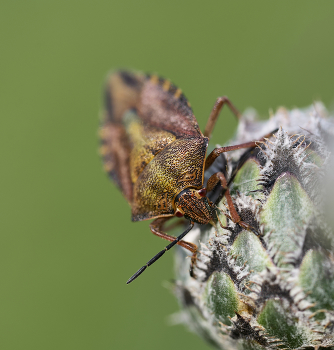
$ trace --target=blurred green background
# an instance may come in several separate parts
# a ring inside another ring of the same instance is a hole
[[[253,105],[265,119],[269,109],[284,105],[288,107],[308,105],[319,98],[329,107],[333,101],[334,35],[334,1],[206,1],[104,1],[42,0],[18,1],[2,1],[0,14],[1,52],[0,56],[1,176],[0,297],[0,349],[81,349],[209,349],[201,340],[181,326],[168,326],[168,316],[178,310],[177,302],[163,283],[173,279],[173,254],[168,254],[131,285],[124,284],[134,272],[166,244],[151,234],[147,222],[134,223],[130,222],[130,209],[121,194],[103,172],[97,149],[98,116],[101,109],[101,88],[106,72],[117,67],[132,68],[168,77],[185,92],[203,129],[216,97],[227,94],[240,110]],[[233,135],[236,123],[230,112],[225,109],[215,131],[214,141],[225,142]]]

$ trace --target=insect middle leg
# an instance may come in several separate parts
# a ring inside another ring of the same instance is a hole
[[[204,136],[208,137],[210,138],[220,112],[224,105],[227,104],[230,109],[237,118],[238,120],[241,118],[241,114],[238,110],[226,96],[224,96],[218,98],[212,110],[205,128],[204,132]]]
[[[205,170],[206,170],[210,167],[217,157],[223,153],[235,150],[247,148],[253,148],[257,146],[257,141],[254,141],[250,142],[237,145],[224,147],[215,148],[208,156],[206,159],[205,164]]]
[[[253,148],[257,147],[260,143],[268,138],[278,131],[278,129],[276,129],[266,135],[259,140],[257,141],[253,141],[241,144],[230,146],[216,148],[210,153],[206,159],[205,164],[205,171],[210,167],[217,157],[223,153],[235,150],[249,148]]]

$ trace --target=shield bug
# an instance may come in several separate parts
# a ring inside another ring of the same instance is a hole
[[[225,193],[232,220],[246,229],[252,229],[243,222],[234,207],[225,176],[222,171],[214,174],[207,181],[207,189],[203,188],[204,172],[221,153],[238,149],[256,147],[255,141],[233,146],[216,148],[206,157],[208,142],[219,114],[226,103],[238,118],[240,114],[226,96],[218,98],[208,120],[204,133],[200,130],[189,103],[180,89],[170,82],[155,75],[148,76],[140,73],[125,71],[116,71],[107,78],[105,90],[105,108],[100,132],[101,138],[101,152],[105,169],[121,190],[132,208],[132,221],[155,219],[150,225],[152,233],[171,242],[133,275],[126,283],[131,282],[168,250],[177,244],[193,252],[192,265],[196,260],[197,245],[181,240],[191,230],[195,223],[202,224],[210,223],[215,225],[217,207],[207,198],[206,193],[214,189],[217,184],[221,185]],[[170,236],[164,230],[165,223],[172,217],[183,217],[189,221],[189,227],[177,237]]]

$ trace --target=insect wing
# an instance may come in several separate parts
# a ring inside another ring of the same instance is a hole
[[[173,133],[177,137],[197,137],[202,135],[189,103],[181,90],[167,80],[164,80],[154,75],[147,79],[144,83],[139,106],[139,114],[144,122],[153,127]]]
[[[136,109],[139,102],[143,84],[145,80],[145,76],[139,73],[135,73],[120,71],[112,74],[107,78],[105,89],[105,107],[100,133],[101,142],[100,153],[102,157],[105,169],[111,178],[115,181],[130,204],[132,201],[133,184],[131,180],[130,155],[132,147],[129,141],[127,132],[123,122],[124,113],[132,109]]]

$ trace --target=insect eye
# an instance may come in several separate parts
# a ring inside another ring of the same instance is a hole
[[[182,212],[177,209],[176,213],[175,214],[176,217],[183,217],[184,215]]]
[[[205,197],[207,192],[205,188],[201,189],[198,191],[198,193],[201,197]]]

